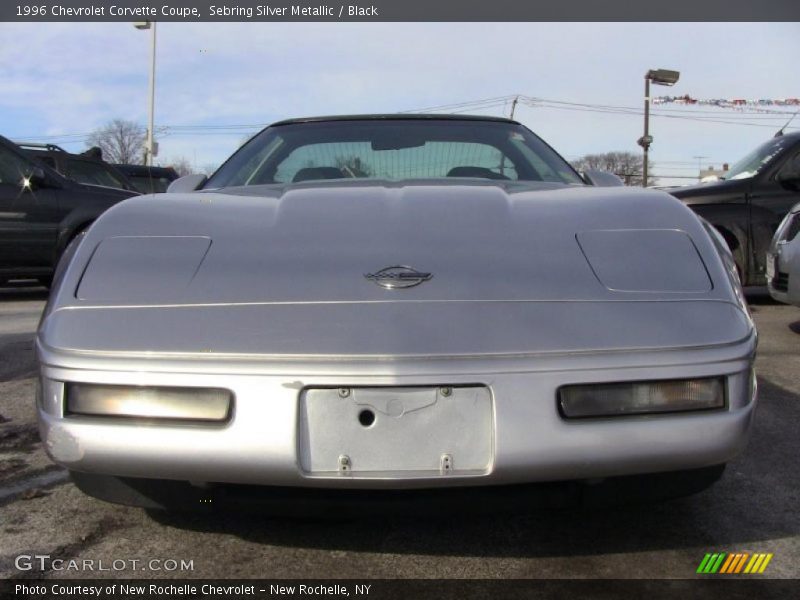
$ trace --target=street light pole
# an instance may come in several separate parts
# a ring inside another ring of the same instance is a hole
[[[659,85],[672,86],[679,80],[680,72],[664,69],[651,69],[646,72],[645,77],[644,110],[644,134],[636,141],[643,149],[643,167],[642,171],[643,175],[642,187],[647,187],[648,182],[649,148],[653,141],[653,139],[649,132],[650,96],[650,83],[652,82]]]
[[[148,127],[147,150],[147,165],[152,167],[154,154],[154,108],[155,86],[156,52],[156,22],[154,21],[151,28],[151,64],[149,80],[149,108]]]
[[[149,166],[153,166],[153,158],[156,154],[154,136],[154,109],[155,87],[156,53],[156,21],[134,22],[135,27],[140,30],[151,29],[151,60],[149,78],[149,94],[148,117],[148,123],[145,153],[145,164]]]
[[[650,83],[649,72],[645,76],[644,112],[644,131],[642,139],[643,155],[643,187],[647,187],[648,177],[649,147],[652,142],[652,138],[649,134],[649,119],[650,97]]]

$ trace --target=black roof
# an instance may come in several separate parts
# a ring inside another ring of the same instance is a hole
[[[292,124],[315,122],[342,121],[367,120],[442,120],[465,121],[482,121],[501,122],[515,124],[519,122],[503,117],[476,115],[446,114],[430,114],[390,113],[384,114],[340,115],[297,118],[284,120],[273,123],[270,127]]]
[[[87,152],[75,153],[69,152],[58,146],[52,145],[47,145],[43,147],[24,143],[18,144],[24,153],[30,156],[35,155],[35,156],[42,155],[56,157],[67,157],[70,159],[75,159],[97,163],[109,164],[100,157],[85,153]]]
[[[150,174],[177,174],[173,166],[156,166],[144,165],[130,164],[114,163],[113,166],[127,175],[142,175],[146,176]]]

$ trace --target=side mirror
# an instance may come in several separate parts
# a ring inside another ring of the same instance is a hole
[[[584,179],[588,184],[599,187],[609,187],[624,186],[623,180],[616,175],[610,172],[592,169],[587,169],[582,174]]]
[[[170,183],[167,189],[167,193],[181,193],[195,191],[201,187],[207,180],[206,175],[200,174],[191,174],[179,178]]]

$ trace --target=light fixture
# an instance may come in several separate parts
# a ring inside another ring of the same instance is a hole
[[[587,384],[573,385],[562,387],[558,393],[559,409],[565,418],[613,417],[658,413],[716,409],[725,407],[725,378],[718,378]]]
[[[115,385],[75,383],[69,382],[66,386],[66,414],[71,415],[86,415],[110,417],[133,417],[159,419],[173,419],[203,421],[225,421],[230,413],[232,402],[232,393],[226,389],[177,387]]]
[[[648,156],[649,148],[653,141],[653,137],[649,133],[650,88],[650,81],[657,85],[672,86],[679,80],[680,74],[678,71],[663,69],[649,69],[645,75],[645,91],[644,98],[645,102],[644,119],[644,134],[636,141],[643,149],[643,173],[642,186],[647,188],[648,182]]]

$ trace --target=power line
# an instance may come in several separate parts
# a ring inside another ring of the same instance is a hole
[[[694,117],[655,113],[651,112],[651,117],[660,118],[667,118],[714,124],[722,124],[746,126],[758,127],[774,129],[775,125],[759,123],[754,123],[742,121],[731,121],[723,119],[708,117]],[[539,108],[555,110],[562,110],[594,113],[642,116],[644,112],[638,111],[627,111],[596,109],[565,106],[556,106],[539,104],[534,107]],[[797,129],[795,126],[786,129]]]
[[[405,113],[446,111],[456,113],[465,112],[469,110],[479,110],[505,104],[516,99],[533,108],[547,108],[557,110],[572,110],[586,112],[642,116],[642,110],[636,107],[572,102],[568,101],[556,100],[520,95],[510,95],[493,98],[401,111]],[[738,111],[722,118],[711,110],[696,110],[681,108],[683,109],[651,109],[651,115],[656,117],[680,119],[702,122],[737,125],[755,126],[772,128],[774,125],[750,122],[756,120],[780,121],[789,113],[785,111],[771,111],[775,116],[757,115],[757,111]]]
[[[400,114],[409,113],[416,113],[430,111],[437,112],[450,109],[457,109],[492,102],[510,102],[516,95],[505,95],[507,96],[502,96],[478,100],[449,104],[399,111]]]
[[[642,110],[636,107],[555,100],[515,94],[400,111],[400,114],[447,111],[452,114],[506,107],[516,99],[521,103],[533,109],[566,110],[602,114],[616,114],[624,116],[643,116]],[[716,124],[735,125],[768,128],[774,128],[774,124],[769,124],[763,121],[783,120],[790,112],[774,110],[769,113],[775,116],[766,116],[755,111],[741,110],[723,117],[712,110],[695,109],[667,109],[653,108],[650,115],[656,118],[667,118]],[[230,135],[252,133],[267,126],[265,122],[247,124],[221,124],[199,125],[182,124],[157,126],[156,129],[160,137],[177,134],[184,135]],[[29,141],[76,143],[87,141],[93,132],[41,135],[14,136],[18,139]]]
[[[621,110],[641,113],[640,107],[599,104],[584,103],[525,96],[521,96],[533,105],[537,102],[544,102],[592,108],[599,108],[613,110]],[[671,108],[661,105],[652,109],[653,110],[666,111],[674,113],[699,114],[716,114],[715,110],[694,109],[684,108]],[[735,116],[741,114],[761,114],[765,112],[777,115],[785,115],[792,114],[791,111],[771,110],[764,109],[763,111],[747,111],[743,110],[737,110],[730,116]],[[771,118],[779,118],[777,117],[768,117]]]

